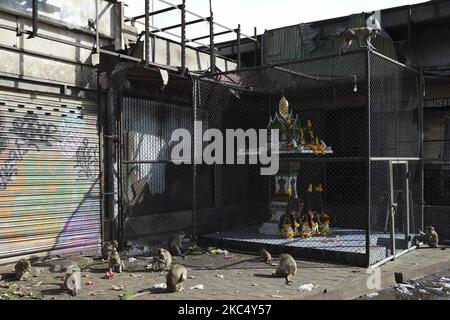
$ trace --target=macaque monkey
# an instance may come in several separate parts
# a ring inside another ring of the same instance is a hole
[[[290,285],[292,281],[291,279],[297,272],[297,266],[296,262],[291,255],[287,254],[281,254],[279,264],[276,270],[273,274],[273,276],[278,277],[282,277],[286,279],[286,285]]]
[[[260,253],[261,258],[266,264],[270,264],[272,260],[271,254],[266,250],[264,249],[266,248],[261,248]]]
[[[153,263],[152,270],[155,271],[159,272],[160,271],[167,270],[171,267],[172,263],[172,257],[169,251],[166,250],[162,248],[161,247],[158,251],[158,256],[153,258]]]
[[[438,248],[439,239],[438,235],[433,226],[430,226],[426,227],[426,233],[420,232],[420,235],[425,239],[424,243],[425,241],[429,246],[431,248]]]
[[[109,260],[110,255],[113,248],[118,248],[118,244],[117,240],[115,240],[111,242],[105,242],[101,250],[101,255],[103,260]]]
[[[361,39],[365,42],[367,47],[374,49],[372,43],[370,42],[380,34],[379,29],[368,27],[361,27],[359,28],[355,28],[346,30],[341,36],[339,43],[339,54],[346,51],[352,45],[353,41],[357,41],[360,48],[361,46]]]
[[[29,260],[25,259],[20,259],[15,266],[15,276],[16,280],[23,281],[21,280],[26,280],[28,277],[29,272],[31,272],[31,264]]]
[[[69,293],[73,296],[76,296],[78,293],[79,287],[78,289],[77,281],[73,275],[75,274],[73,273],[67,273],[64,278],[64,286]]]
[[[177,256],[182,256],[184,259],[185,257],[186,256],[182,254],[181,249],[183,249],[182,242],[185,236],[185,233],[182,231],[178,232],[174,235],[174,236],[169,242],[169,250],[172,255]]]
[[[118,268],[119,271],[117,272],[121,273],[123,269],[123,260],[122,262],[119,254],[116,248],[112,248],[111,253],[109,259],[109,271],[112,272],[116,270]]]
[[[173,265],[169,271],[166,277],[167,281],[166,280],[167,290],[169,292],[178,292],[182,291],[182,284],[187,278],[187,270],[184,266],[178,265]]]

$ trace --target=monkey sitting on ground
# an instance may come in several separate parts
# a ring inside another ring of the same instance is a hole
[[[64,278],[64,286],[67,291],[73,296],[76,296],[78,293],[79,288],[78,287],[77,281],[74,275],[74,273],[67,273]]]
[[[438,235],[433,226],[427,226],[426,229],[426,233],[420,232],[421,240],[422,238],[424,242],[428,244],[430,248],[438,248],[439,239]]]
[[[111,272],[115,271],[118,267],[118,272],[121,273],[123,269],[123,261],[122,261],[118,252],[116,248],[111,249],[111,253],[109,259],[109,271]]]
[[[356,28],[346,30],[341,36],[339,43],[339,55],[346,51],[352,45],[353,41],[357,41],[360,48],[361,46],[361,40],[363,40],[368,48],[375,49],[371,43],[372,39],[376,38],[380,33],[379,29],[368,27],[362,27]]]
[[[21,280],[26,280],[28,277],[29,272],[31,272],[31,264],[29,260],[25,259],[20,259],[15,266],[15,276],[16,280],[23,281]]]
[[[167,291],[170,292],[174,293],[175,292],[179,292],[183,290],[182,284],[187,278],[187,270],[184,266],[178,265],[173,265],[169,271],[166,277],[166,279]]]
[[[261,258],[266,264],[270,264],[272,260],[271,254],[266,250],[264,249],[266,248],[261,248],[260,253]]]
[[[158,251],[158,256],[153,258],[153,261],[152,270],[158,272],[167,270],[171,267],[172,261],[172,257],[169,251],[166,250],[162,248],[161,247]]]
[[[174,236],[169,242],[169,249],[170,253],[174,256],[180,256],[184,258],[182,259],[185,259],[185,255],[181,252],[181,249],[183,249],[182,242],[185,236],[185,233],[182,231],[178,232],[174,235]]]
[[[273,274],[273,276],[278,277],[282,277],[286,279],[286,285],[290,285],[292,281],[291,279],[297,272],[297,265],[295,261],[291,255],[287,254],[282,254],[280,257],[279,264],[276,270]]]
[[[118,242],[115,240],[111,242],[105,242],[101,250],[101,253],[102,259],[106,261],[109,260],[110,255],[113,248],[119,249],[118,248]]]

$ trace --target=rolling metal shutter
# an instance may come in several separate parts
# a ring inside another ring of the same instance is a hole
[[[97,107],[95,101],[14,91],[0,90],[0,260],[21,256],[43,256],[49,253],[67,254],[91,252],[98,249],[101,243],[101,223],[99,169],[99,138],[97,126]]]

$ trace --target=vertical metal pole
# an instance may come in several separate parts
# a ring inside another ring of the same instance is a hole
[[[405,240],[406,244],[405,248],[410,250],[410,215],[412,211],[411,210],[410,206],[410,202],[412,199],[410,197],[410,178],[409,163],[408,160],[405,164],[406,176],[406,221]]]
[[[241,57],[241,46],[240,48],[241,40],[241,26],[239,23],[237,30],[236,29],[237,37],[237,54],[238,70],[240,70],[242,66]]]
[[[199,92],[198,88],[198,84],[199,80],[193,78],[193,90],[192,94],[193,112],[193,127],[192,125],[194,136],[193,142],[191,149],[192,168],[193,180],[193,196],[192,200],[193,202],[192,206],[193,216],[192,222],[193,226],[193,231],[194,239],[197,239],[197,203],[198,199],[197,194],[197,168],[195,156],[196,156],[195,152],[197,143],[202,143],[202,141],[197,141],[196,134],[195,135],[196,129],[196,122],[198,118],[197,112],[199,99],[198,96]]]
[[[210,69],[211,73],[214,73],[215,71],[215,64],[216,66],[214,47],[215,47],[214,38],[214,17],[212,7],[212,0],[209,0],[210,10],[209,24],[210,30]]]
[[[257,42],[258,37],[257,33],[257,29],[258,28],[254,27],[254,36],[256,40],[255,42],[254,51],[254,66],[257,66],[257,60],[258,52],[257,54],[258,48],[258,40]]]
[[[260,65],[263,66],[264,66],[265,60],[264,62],[265,43],[265,39],[266,29],[264,33],[261,37],[260,44],[260,60],[261,58]]]
[[[424,86],[424,81],[423,74],[421,71],[419,76],[417,75],[419,83],[418,89],[419,107],[419,113],[420,139],[419,144],[420,142],[420,193],[421,223],[420,230],[424,230],[424,217],[425,211],[424,213],[425,208],[424,195],[424,93],[425,95]]]
[[[185,76],[186,70],[186,10],[186,0],[182,0],[181,17],[181,66],[181,75]]]
[[[394,195],[393,168],[393,164],[391,160],[390,165],[390,179],[391,199],[391,248],[393,259],[394,261],[396,258],[396,252],[395,233],[395,216],[397,209],[397,203],[394,202]]]
[[[367,146],[366,150],[367,180],[367,214],[366,237],[366,248],[367,266],[370,267],[371,260],[370,259],[371,254],[370,249],[370,237],[371,215],[371,165],[372,167],[371,160],[371,69],[370,71],[371,54],[369,50],[366,57],[367,89],[367,105],[366,109],[367,113],[367,136],[366,140]]]
[[[150,0],[145,0],[145,64],[148,65],[150,61],[150,39],[149,24],[150,18],[149,14],[150,10]]]
[[[33,0],[32,3],[32,32],[29,36],[28,38],[32,38],[36,37],[38,29],[38,23],[37,18],[38,20],[38,0]]]
[[[99,5],[98,1],[100,0],[95,0],[96,16],[96,23],[95,27],[96,31],[96,51],[95,53],[99,54],[100,52],[100,48],[99,31]]]
[[[108,93],[108,102],[106,106],[105,127],[106,142],[105,143],[105,155],[104,159],[105,165],[105,193],[106,199],[105,204],[105,208],[111,222],[110,231],[112,239],[117,239],[116,220],[114,204],[115,203],[114,192],[114,172],[113,141],[111,137],[113,136],[114,116],[114,105],[117,100],[116,95],[115,89],[111,86]]]
[[[104,131],[105,121],[104,117],[105,113],[103,101],[101,94],[102,90],[100,80],[100,71],[97,70],[97,102],[98,114],[97,112],[98,119],[97,124],[98,122],[99,144],[99,155],[100,159],[99,164],[99,174],[100,198],[100,222],[101,242],[105,241],[104,228],[104,216],[105,212],[104,193],[104,149],[103,151],[104,143]]]

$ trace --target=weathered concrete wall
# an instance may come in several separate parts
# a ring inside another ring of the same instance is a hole
[[[88,29],[88,20],[92,18],[95,22],[95,2],[86,0],[80,1],[49,1],[45,3],[39,2],[39,22],[38,37],[29,40],[27,33],[17,37],[15,29],[32,30],[31,11],[31,0],[21,2],[9,0],[0,4],[0,65],[0,74],[46,81],[53,81],[81,88],[96,89],[97,81],[95,69],[92,64],[92,49],[95,45],[96,40],[94,30]],[[114,33],[114,6],[106,1],[99,1],[100,5],[101,18],[99,23],[102,36],[100,40],[101,45],[113,43]],[[43,87],[43,91],[51,91],[56,89]],[[9,85],[8,81],[3,80],[0,84]],[[60,40],[65,43],[56,42],[53,38]],[[18,82],[14,86],[19,87]]]

